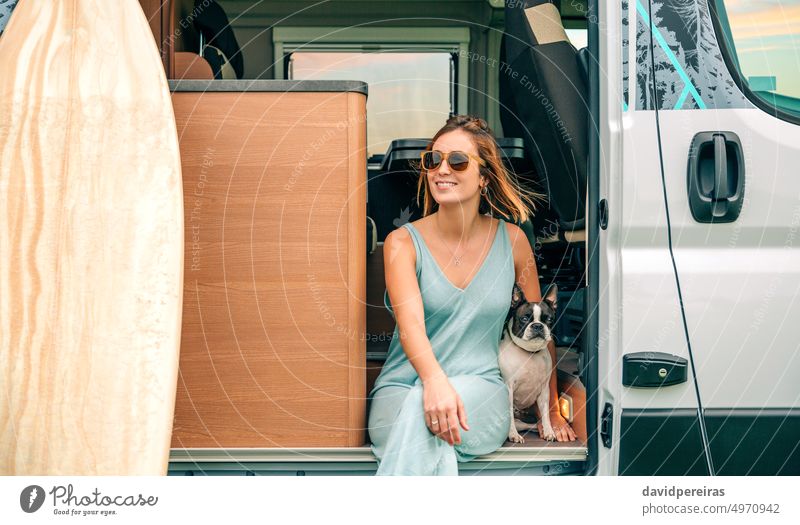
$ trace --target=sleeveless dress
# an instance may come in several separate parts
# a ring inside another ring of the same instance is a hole
[[[509,309],[515,276],[513,252],[504,220],[499,219],[493,243],[480,268],[463,290],[449,281],[428,249],[419,231],[410,222],[403,225],[410,232],[416,252],[416,273],[422,298],[426,331],[437,360],[464,404],[469,432],[459,425],[461,444],[452,445],[432,434],[426,425],[423,406],[423,387],[416,371],[403,350],[396,325],[385,364],[368,396],[368,428],[372,450],[378,461],[377,475],[458,475],[457,462],[465,462],[498,449],[507,439],[511,418],[508,390],[501,377],[498,361],[499,344],[505,319]],[[394,315],[387,291],[383,299],[387,308]]]

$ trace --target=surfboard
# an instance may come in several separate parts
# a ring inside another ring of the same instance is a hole
[[[178,138],[167,82],[154,38],[137,0],[26,0],[18,4],[0,40],[0,358],[0,475],[161,475],[167,472],[177,379],[182,305],[183,257],[183,206]]]

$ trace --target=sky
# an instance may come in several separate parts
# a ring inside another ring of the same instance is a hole
[[[759,76],[773,76],[777,79],[775,92],[800,99],[800,0],[724,0],[738,57],[744,77]]]

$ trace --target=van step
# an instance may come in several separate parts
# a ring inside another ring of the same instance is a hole
[[[377,462],[369,446],[360,447],[341,447],[319,448],[315,447],[281,448],[185,449],[172,449],[169,461],[173,463],[192,462]],[[586,461],[587,447],[557,443],[541,447],[518,447],[514,444],[486,455],[475,458],[473,462],[515,462]]]
[[[192,475],[196,472],[202,474],[237,474],[265,471],[293,474],[310,470],[326,471],[330,473],[341,471],[369,473],[376,469],[378,462],[367,444],[359,447],[233,448],[192,448],[171,450],[169,472],[173,475]],[[580,470],[587,457],[587,448],[581,442],[547,442],[538,438],[535,432],[522,433],[527,442],[521,444],[508,442],[496,451],[459,465],[460,470],[485,470],[497,474],[497,469],[505,471],[532,468],[542,474],[547,474],[551,466],[558,465],[560,474]]]

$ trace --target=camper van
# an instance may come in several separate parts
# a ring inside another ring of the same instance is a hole
[[[396,326],[384,303],[383,242],[391,231],[422,216],[416,193],[419,155],[450,114],[473,114],[489,122],[508,167],[520,184],[544,195],[531,220],[520,225],[532,246],[542,287],[557,283],[558,404],[580,439],[548,442],[529,430],[524,443],[511,443],[459,466],[462,475],[800,475],[800,249],[800,53],[800,3],[729,0],[440,0],[281,2],[266,0],[141,0],[169,79],[180,145],[184,187],[185,261],[181,352],[169,475],[373,475],[377,468],[366,428],[369,392],[384,360]]]

